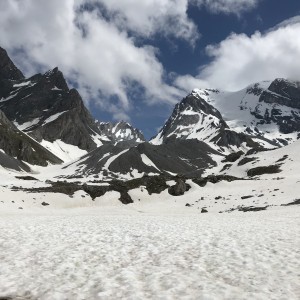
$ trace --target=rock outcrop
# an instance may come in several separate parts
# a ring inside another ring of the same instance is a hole
[[[63,162],[53,154],[47,150],[34,140],[24,133],[17,129],[17,127],[8,120],[3,112],[0,109],[0,148],[2,152],[1,157],[0,165],[1,165],[7,168],[16,169],[20,168],[28,171],[31,169],[22,162],[23,161],[35,165],[47,166],[49,163],[54,164],[58,164]]]

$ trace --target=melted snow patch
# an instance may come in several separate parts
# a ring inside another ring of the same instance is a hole
[[[74,160],[88,153],[87,152],[86,150],[83,150],[78,147],[73,145],[67,144],[60,140],[57,140],[53,142],[45,141],[47,140],[43,140],[40,144],[51,152],[65,162],[69,162]]]
[[[14,88],[18,87],[22,87],[27,86],[31,84],[31,81],[27,81],[22,83],[16,84],[13,85]]]
[[[13,98],[18,94],[18,93],[19,92],[15,93],[5,98],[2,97],[0,101],[1,102],[5,102],[12,99]]]
[[[111,155],[110,153],[106,153],[101,157],[103,158],[99,159],[99,162],[106,158],[107,157]]]
[[[54,121],[67,111],[62,111],[64,112],[60,112],[53,115],[46,119],[43,124],[46,124]]]
[[[160,131],[154,138],[150,140],[150,143],[154,145],[160,145],[164,142],[163,141],[162,131]]]
[[[14,124],[18,129],[22,131],[28,129],[33,126],[39,123],[40,119],[41,118],[36,118],[28,122],[22,123],[24,124],[19,124],[16,122],[14,122]]]
[[[55,87],[50,90],[61,91],[63,89],[61,89],[56,86],[53,86]]]
[[[143,162],[145,165],[153,167],[159,171],[160,171],[157,167],[147,155],[143,154],[141,154],[141,158]]]
[[[101,136],[97,134],[93,135],[91,135],[91,137],[98,148],[99,147],[103,145],[103,142],[101,140]]]
[[[109,167],[112,162],[117,158],[128,151],[130,149],[125,149],[127,150],[124,150],[117,154],[109,158],[106,162],[103,168],[108,170]]]

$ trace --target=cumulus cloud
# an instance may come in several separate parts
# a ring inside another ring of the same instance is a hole
[[[272,28],[268,31],[273,31],[278,29],[284,27],[292,25],[299,23],[300,23],[300,15],[296,16],[295,16],[283,21],[275,26],[275,27]]]
[[[174,84],[179,88],[186,91],[188,93],[194,89],[197,88],[201,87],[204,88],[209,88],[210,86],[208,82],[199,78],[195,77],[192,76],[192,75],[186,74],[188,75],[179,76],[175,77]]]
[[[300,53],[300,23],[296,22],[285,22],[284,25],[266,33],[257,32],[250,36],[243,34],[232,34],[218,45],[209,45],[206,50],[212,60],[208,65],[200,67],[198,76],[194,77],[186,76],[179,76],[174,83],[179,87],[184,88],[183,81],[187,87],[196,84],[198,85],[193,87],[203,87],[207,86],[225,89],[226,90],[237,90],[243,88],[250,83],[265,80],[273,79],[277,77],[281,77],[300,80],[300,63],[299,59]]]
[[[214,13],[218,13],[233,14],[239,15],[256,7],[259,1],[263,1],[261,0],[190,0],[192,3],[197,5],[201,7],[204,6],[209,10]]]
[[[257,6],[258,2],[263,0],[145,0],[141,1],[133,0],[77,0],[77,3],[87,3],[96,5],[100,3],[100,10],[106,9],[111,21],[115,23],[122,30],[126,29],[144,37],[150,37],[156,34],[161,34],[183,39],[192,44],[198,39],[200,35],[196,26],[192,20],[188,17],[187,13],[188,5],[192,4],[201,8],[205,7],[210,11],[214,13],[239,14],[252,9]]]
[[[198,39],[199,35],[197,28],[193,21],[187,17],[188,0],[145,0],[141,1],[131,0],[122,1],[116,0],[90,0],[89,3],[101,3],[107,10],[111,20],[113,22],[120,28],[129,30],[143,37],[150,37],[156,34],[161,34],[184,39],[193,44]]]
[[[96,99],[101,107],[113,113],[116,118],[125,118],[125,114],[130,108],[130,102],[127,95],[128,89],[135,84],[141,85],[144,89],[145,97],[151,102],[160,101],[173,103],[180,93],[177,88],[171,87],[164,83],[164,70],[156,55],[157,50],[150,46],[136,46],[133,38],[129,37],[126,31],[119,30],[114,24],[103,18],[95,11],[85,11],[78,13],[78,8],[84,1],[64,0],[43,0],[39,1],[27,0],[20,1],[16,0],[1,0],[0,5],[0,24],[2,31],[0,38],[1,45],[12,53],[13,57],[27,74],[32,73],[43,65],[45,70],[58,65],[70,80],[76,83],[85,97]],[[112,96],[116,96],[114,101],[106,101]],[[23,58],[25,54],[30,63]],[[22,49],[15,53],[14,49]]]
[[[167,75],[159,59],[158,50],[148,45],[145,41],[160,35],[184,40],[193,45],[200,35],[197,27],[187,14],[187,10],[190,3],[197,4],[200,8],[204,5],[214,12],[229,13],[239,13],[244,10],[252,8],[256,4],[256,0],[156,0],[145,0],[141,1],[133,0],[38,0],[0,0],[0,24],[1,30],[0,45],[5,48],[25,73],[29,75],[58,66],[64,73],[70,82],[77,86],[86,101],[91,99],[104,110],[111,112],[116,119],[127,119],[132,105],[129,95],[136,89],[142,91],[141,98],[145,99],[148,104],[161,103],[175,103],[183,94],[181,89],[166,83]],[[209,51],[210,55],[218,57],[217,48]],[[186,84],[192,81],[185,79]],[[184,82],[183,78],[178,81]]]

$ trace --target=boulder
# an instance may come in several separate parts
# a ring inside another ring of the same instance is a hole
[[[247,175],[250,177],[257,176],[265,174],[272,174],[281,172],[281,170],[278,165],[271,165],[267,166],[263,166],[250,169],[247,171]]]
[[[176,183],[176,184],[168,188],[169,195],[170,194],[174,196],[179,196],[184,194],[187,190],[187,185],[184,180],[179,178]]]

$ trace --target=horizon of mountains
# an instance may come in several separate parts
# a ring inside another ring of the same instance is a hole
[[[21,71],[15,66],[4,49],[0,49],[0,166],[12,170],[31,172],[35,166],[62,165],[61,172],[68,178],[87,178],[95,176],[103,180],[110,179],[126,180],[143,176],[164,174],[168,176],[179,174],[189,178],[200,176],[210,169],[219,165],[227,157],[237,155],[242,156],[287,146],[300,138],[300,82],[278,79],[256,83],[236,92],[227,92],[214,89],[195,89],[175,106],[172,114],[156,136],[147,142],[141,131],[122,121],[115,123],[97,121],[86,108],[80,95],[76,89],[70,89],[61,71],[57,67],[43,74],[37,74],[25,79]]]

